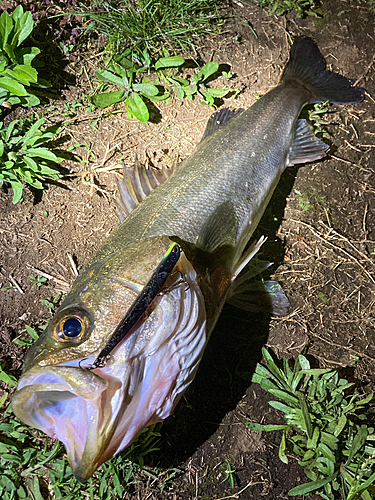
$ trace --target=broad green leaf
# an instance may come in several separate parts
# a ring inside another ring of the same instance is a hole
[[[322,443],[321,442],[318,446],[318,450],[323,454],[323,456],[330,460],[331,462],[335,463],[336,461],[334,453],[331,450],[326,444]]]
[[[132,87],[135,92],[139,92],[143,94],[148,97],[151,96],[156,96],[159,92],[158,88],[154,85],[152,84],[146,83],[144,84],[134,84]]]
[[[30,82],[35,83],[37,82],[38,73],[37,72],[34,68],[28,65],[17,65],[13,70],[14,75],[20,82],[25,84],[29,86]]]
[[[31,479],[27,481],[28,487],[30,490],[32,494],[34,500],[44,500],[40,490],[39,480],[37,476],[34,476],[33,480],[31,480]]]
[[[268,369],[276,378],[278,382],[282,384],[283,387],[287,390],[289,390],[289,388],[286,375],[278,368],[275,362],[269,352],[264,348],[262,348],[262,353]]]
[[[285,432],[283,432],[283,434],[281,442],[279,448],[279,456],[280,460],[286,464],[288,464],[288,459],[286,455],[285,456],[286,444],[286,439]]]
[[[35,47],[28,47],[20,49],[17,52],[20,62],[24,65],[30,65],[33,59],[41,52],[39,48]]]
[[[4,143],[1,139],[0,141],[0,157],[2,157],[4,153]]]
[[[134,93],[129,97],[125,101],[128,112],[141,122],[146,123],[149,119],[149,114],[147,106],[139,95]]]
[[[299,402],[297,398],[293,396],[282,390],[274,389],[271,388],[267,391],[269,392],[275,396],[281,399],[282,399],[291,405],[295,407],[299,407]],[[262,383],[262,388],[264,388],[263,385]]]
[[[11,33],[13,26],[13,22],[8,12],[4,11],[0,17],[0,39],[1,47],[4,51],[6,45],[8,41],[9,34]]]
[[[95,73],[98,79],[104,82],[111,83],[123,89],[124,85],[122,78],[106,70],[99,69],[95,71]]]
[[[180,66],[184,64],[185,60],[183,57],[179,56],[170,56],[172,57],[167,57],[161,58],[156,62],[155,66],[155,70],[162,69],[160,68],[175,67]]]
[[[316,456],[315,450],[309,449],[305,452],[305,453],[302,459],[299,463],[300,465],[304,466],[308,464],[311,460],[312,458]]]
[[[317,467],[321,474],[328,475],[332,475],[334,472],[334,464],[331,460],[326,457],[319,457],[316,462],[317,462]]]
[[[17,204],[18,202],[22,200],[23,194],[23,187],[22,183],[18,183],[12,182],[13,196],[13,204]]]
[[[29,93],[25,98],[21,98],[22,105],[26,107],[32,107],[36,106],[40,104],[40,99],[36,96],[32,94]],[[22,102],[22,99],[24,99],[24,102]],[[9,100],[10,102],[10,99]]]
[[[33,157],[37,157],[46,159],[57,163],[58,159],[56,155],[51,151],[46,148],[31,148],[27,150],[27,155]]]
[[[24,147],[28,145],[30,141],[38,131],[40,127],[44,124],[45,120],[44,118],[40,118],[33,124],[25,134],[22,139],[22,143]]]
[[[334,432],[334,436],[336,437],[340,436],[339,435],[345,427],[347,422],[347,418],[344,414],[339,417],[339,418],[336,426]]]
[[[127,69],[131,69],[131,71],[134,67],[134,63],[131,60],[126,57],[121,56],[123,55],[118,55],[117,57],[116,55],[114,59],[117,64],[119,64],[122,68]]]
[[[313,433],[312,438],[309,438],[307,441],[307,445],[306,445],[308,450],[316,450],[318,441],[320,436],[320,432],[319,427],[315,427]]]
[[[337,477],[338,473],[338,470],[336,473],[323,479],[318,480],[308,483],[303,484],[296,487],[289,491],[288,494],[289,496],[306,495],[306,494],[316,490],[327,484],[331,482]]]
[[[7,476],[3,474],[0,478],[0,486],[6,491],[14,491],[17,489],[15,485],[11,479]]]
[[[268,424],[261,424],[253,422],[246,422],[246,427],[252,431],[261,432],[269,432],[279,430],[284,430],[288,428],[289,427],[288,425]]]
[[[336,450],[339,439],[333,435],[329,433],[325,432],[321,432],[321,441],[322,443],[327,445],[332,450]]]
[[[158,96],[148,96],[149,99],[155,101],[160,101],[165,100],[170,97],[170,95],[169,93],[165,93],[165,94]]]
[[[174,85],[177,83],[178,84],[183,86],[187,86],[189,85],[189,81],[185,79],[178,77],[175,77],[171,78],[167,78],[168,81]]]
[[[307,405],[305,396],[301,393],[299,391],[298,396],[298,398],[302,412],[308,436],[311,439],[313,436],[313,428],[309,411],[308,405]]]
[[[320,375],[331,372],[333,370],[330,368],[326,368],[328,369],[303,369],[302,368],[301,373],[309,375]]]
[[[307,370],[310,369],[310,364],[306,357],[301,354],[298,357],[298,361],[300,366],[303,370]]]
[[[208,88],[202,89],[201,87],[200,92],[204,95],[210,96],[216,98],[220,98],[226,95],[229,91],[229,89],[224,89]]]
[[[295,411],[294,409],[278,401],[271,401],[270,400],[269,405],[278,410],[283,412],[284,413],[292,415]]]
[[[17,380],[14,376],[9,374],[2,370],[1,366],[0,368],[0,380],[11,387],[15,387],[17,384]]]
[[[28,93],[22,84],[19,83],[13,79],[8,77],[0,77],[0,87],[7,90],[17,96],[26,96],[29,94]]]
[[[374,395],[374,393],[370,393],[367,397],[356,402],[355,405],[359,406],[363,406],[369,403],[372,399]]]
[[[39,169],[37,164],[33,159],[29,158],[25,155],[24,155],[22,159],[24,162],[32,171],[37,172],[38,172]]]
[[[348,461],[350,462],[354,456],[362,447],[365,443],[368,435],[368,429],[366,425],[361,425],[360,429],[358,431],[354,437],[353,440],[351,447],[350,446]]]
[[[57,169],[51,168],[45,165],[41,164],[40,166],[39,164],[40,170],[40,174],[56,179],[63,177],[62,175]],[[57,159],[60,161],[63,159]]]
[[[33,30],[34,24],[31,12],[29,11],[21,14],[21,9],[19,15],[16,15],[17,11],[22,6],[18,6],[14,12],[12,17],[15,22],[15,31],[16,33],[12,42],[12,45],[18,47],[30,34]]]
[[[113,92],[108,92],[95,95],[90,98],[90,102],[96,106],[97,107],[102,109],[107,107],[113,104],[123,101],[125,96],[124,91],[115,91]]]
[[[207,62],[203,67],[198,73],[197,75],[199,82],[203,82],[216,72],[218,71],[219,65],[218,63],[214,62]]]

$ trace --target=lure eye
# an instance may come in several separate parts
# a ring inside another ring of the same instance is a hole
[[[56,317],[51,329],[52,336],[55,340],[60,341],[74,343],[78,343],[84,340],[91,329],[91,324],[92,322],[89,314],[83,309],[74,307],[73,309],[66,310]]]

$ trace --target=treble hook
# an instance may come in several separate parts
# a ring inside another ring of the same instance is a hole
[[[185,284],[185,292],[189,290],[190,286],[188,282],[184,279],[184,274],[180,271],[176,271],[170,276],[172,277],[176,275],[180,276],[178,280],[169,287],[164,288],[157,294],[160,296],[167,295],[165,294],[169,293],[179,287],[180,285]]]

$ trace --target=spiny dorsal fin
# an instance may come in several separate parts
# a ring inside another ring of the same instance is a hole
[[[118,217],[122,223],[128,215],[157,187],[170,177],[179,165],[169,168],[163,168],[159,170],[152,168],[147,168],[141,165],[136,156],[133,168],[123,165],[123,178],[121,182],[117,181],[119,199],[114,200],[116,205]]]
[[[292,166],[296,164],[314,161],[322,158],[329,146],[323,142],[317,137],[315,136],[312,128],[305,119],[298,120],[294,140],[289,150],[287,161],[287,166]]]
[[[234,117],[241,113],[244,109],[240,109],[233,113],[229,108],[223,108],[212,115],[209,119],[207,123],[206,128],[202,137],[201,142],[202,142],[209,137],[218,129]]]

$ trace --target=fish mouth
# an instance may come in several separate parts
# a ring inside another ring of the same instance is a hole
[[[170,415],[183,392],[193,379],[206,345],[206,314],[203,296],[196,282],[195,271],[191,268],[190,273],[183,273],[189,287],[178,287],[162,297],[152,313],[136,327],[130,337],[116,347],[105,366],[89,370],[84,367],[91,359],[74,360],[52,366],[36,366],[25,372],[12,399],[13,412],[24,422],[63,442],[75,477],[82,482],[91,477],[97,468],[129,445],[144,428],[163,420]],[[93,362],[97,353],[92,354]]]

